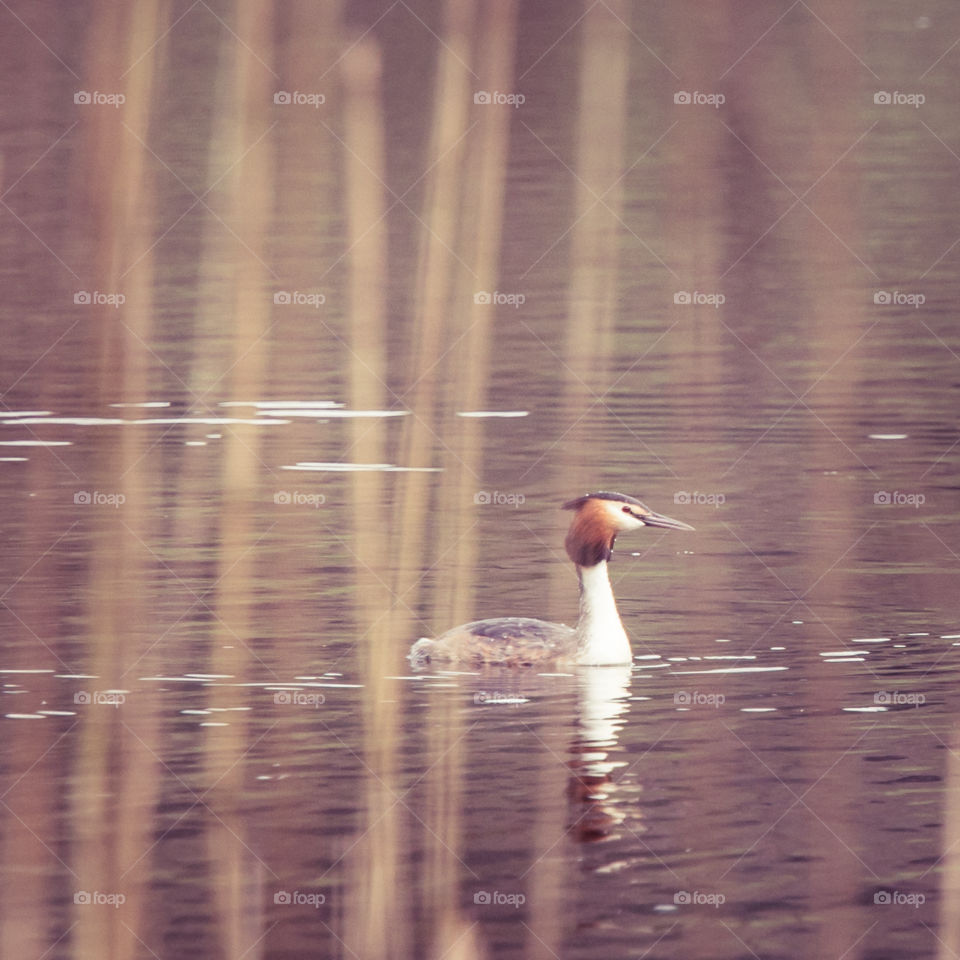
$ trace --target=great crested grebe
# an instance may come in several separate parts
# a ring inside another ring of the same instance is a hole
[[[575,628],[531,618],[511,617],[476,621],[453,628],[435,639],[422,638],[412,645],[409,657],[414,664],[434,660],[485,663],[515,666],[554,662],[582,665],[616,665],[632,663],[632,649],[618,613],[607,570],[617,533],[647,526],[681,530],[694,530],[690,525],[652,511],[637,499],[617,493],[595,492],[564,503],[563,509],[574,510],[574,515],[565,541],[566,553],[576,566],[580,587],[579,619]]]

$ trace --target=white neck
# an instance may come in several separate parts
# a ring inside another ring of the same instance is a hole
[[[577,566],[580,583],[580,610],[576,633],[578,644],[576,662],[585,665],[603,665],[628,664],[632,662],[632,650],[618,613],[607,570],[607,561],[602,561],[596,565],[585,567]]]

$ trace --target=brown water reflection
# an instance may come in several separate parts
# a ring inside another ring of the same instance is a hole
[[[957,580],[957,130],[954,101],[960,16],[945,0],[918,12],[893,3],[520,5],[513,2],[141,4],[94,3],[9,6],[3,38],[3,324],[0,483],[6,548],[0,563],[2,722],[0,955],[14,957],[952,957],[959,953],[956,686],[960,640]],[[479,615],[576,616],[576,581],[562,550],[562,501],[587,488],[622,489],[697,526],[683,545],[655,532],[619,549],[612,575],[637,658],[631,670],[412,672],[403,657],[413,639]]]

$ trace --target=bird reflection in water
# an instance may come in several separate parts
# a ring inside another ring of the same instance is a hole
[[[570,771],[567,792],[570,808],[569,833],[580,842],[592,842],[603,839],[624,819],[624,812],[611,799],[617,788],[612,776],[615,770],[626,765],[625,760],[613,759],[618,749],[618,738],[628,709],[631,672],[629,665],[583,669],[580,678],[580,699],[576,733],[569,747],[571,758],[568,764]]]

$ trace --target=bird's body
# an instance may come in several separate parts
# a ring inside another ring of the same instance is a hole
[[[598,492],[568,502],[562,507],[575,511],[565,543],[568,555],[577,568],[580,586],[580,613],[576,627],[529,618],[502,618],[476,621],[458,626],[434,639],[421,639],[412,646],[410,658],[413,662],[446,661],[519,666],[545,664],[610,665],[631,663],[632,657],[630,643],[619,616],[609,579],[607,568],[617,533],[646,526],[693,530],[689,525],[655,513],[638,500],[621,494]]]

